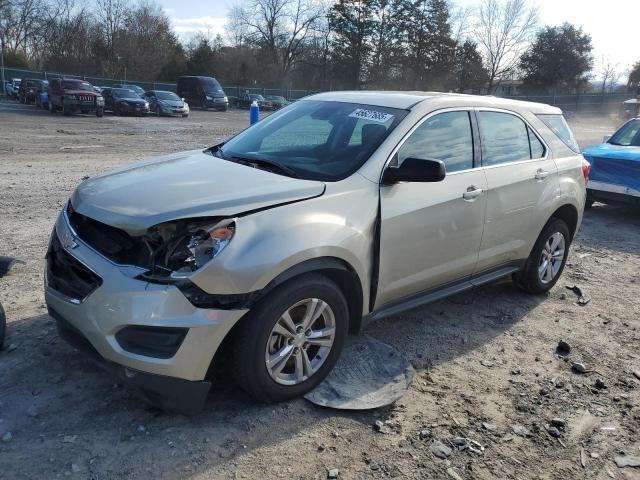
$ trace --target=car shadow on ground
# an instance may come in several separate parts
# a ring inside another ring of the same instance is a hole
[[[327,428],[324,423],[334,417],[346,417],[355,422],[370,425],[380,416],[391,414],[393,406],[378,411],[350,412],[319,408],[301,399],[274,405],[257,404],[229,381],[230,372],[224,370],[215,374],[216,382],[208,399],[204,413],[191,417],[161,412],[144,404],[81,354],[58,338],[53,320],[46,314],[10,323],[8,344],[14,344],[15,350],[0,352],[0,391],[2,430],[12,430],[13,440],[0,448],[14,455],[0,457],[0,468],[6,460],[32,477],[43,478],[49,472],[47,462],[30,462],[32,458],[50,458],[52,454],[70,471],[72,463],[95,477],[110,474],[124,476],[131,473],[123,468],[133,468],[151,478],[157,478],[167,472],[178,471],[184,477],[214,468],[218,471],[233,467],[233,461],[255,449],[285,441],[303,432],[308,435],[309,427]],[[466,292],[371,324],[364,333],[393,345],[411,361],[418,373],[477,349],[503,334],[547,297],[522,294],[507,280]],[[126,464],[118,460],[124,456],[128,457]]]

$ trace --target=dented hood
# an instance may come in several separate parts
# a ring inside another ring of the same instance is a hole
[[[132,234],[140,234],[150,227],[163,222],[183,218],[209,216],[232,216],[258,209],[262,209],[318,196],[324,192],[324,183],[317,181],[296,179],[224,160],[197,150],[162,157],[138,163],[88,179],[78,186],[70,201],[77,212],[106,224],[125,230]]]

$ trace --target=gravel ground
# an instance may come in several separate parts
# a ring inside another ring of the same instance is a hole
[[[640,318],[640,210],[627,207],[597,204],[586,214],[562,279],[546,297],[520,294],[507,280],[487,286],[372,324],[365,333],[395,346],[408,357],[418,372],[411,388],[399,402],[387,409],[357,413],[324,410],[300,400],[270,406],[255,404],[228,381],[215,386],[204,413],[190,418],[149,409],[58,338],[43,303],[42,268],[46,244],[57,213],[82,178],[152,155],[199,147],[221,140],[247,123],[248,112],[195,112],[187,119],[136,118],[77,116],[69,118],[13,103],[0,103],[0,254],[22,257],[27,263],[0,280],[0,295],[9,320],[7,347],[0,354],[0,479],[46,478],[101,479],[325,478],[337,468],[339,478],[494,479],[640,479],[640,469],[617,466],[615,456],[640,456],[640,381],[631,373],[640,369],[638,354]],[[581,146],[597,142],[615,126],[609,119],[571,121]],[[578,284],[592,300],[585,306],[577,305],[577,296],[564,286]],[[568,359],[555,354],[560,339],[572,345]],[[585,363],[588,373],[572,373],[570,360]],[[483,447],[466,448],[457,437],[472,439]]]

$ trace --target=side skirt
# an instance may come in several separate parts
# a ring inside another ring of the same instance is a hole
[[[476,274],[471,277],[449,283],[430,289],[418,293],[387,304],[363,317],[362,324],[364,326],[373,321],[395,315],[407,310],[415,308],[470,289],[479,286],[489,283],[518,271],[524,266],[526,260],[517,260]]]

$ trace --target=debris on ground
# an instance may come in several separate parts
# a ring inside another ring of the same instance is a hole
[[[368,336],[348,336],[337,364],[325,379],[313,390],[305,395],[304,398],[319,406],[348,410],[366,410],[389,405],[401,398],[407,391],[416,373],[408,360],[397,350],[391,346]]]
[[[576,362],[571,362],[571,367],[574,372],[582,374],[587,372],[587,370],[586,366],[582,363]]]
[[[9,431],[6,432],[1,435],[0,440],[2,440],[2,442],[7,443],[11,441],[13,437],[12,433]]]
[[[12,257],[6,256],[0,256],[0,278],[8,274],[11,269],[15,266],[19,264],[26,265],[26,262],[20,259]]]
[[[435,456],[442,459],[445,459],[451,456],[452,452],[451,448],[447,446],[439,440],[435,440],[430,447],[430,452]]]
[[[328,471],[327,478],[330,479],[337,479],[339,476],[339,470],[337,469],[331,469]]]
[[[587,305],[590,301],[591,297],[583,293],[582,288],[576,285],[567,285],[566,288],[572,291],[578,296],[578,300],[577,304],[581,306]]]
[[[640,468],[640,456],[628,456],[618,456],[614,457],[614,461],[619,468],[630,467],[636,468]]]
[[[463,480],[461,476],[452,468],[454,467],[449,467],[446,472],[452,479],[457,480]]]
[[[468,438],[462,437],[454,437],[450,442],[455,446],[461,451],[469,450],[471,452],[480,454],[480,453],[484,452],[484,447],[478,442],[474,440]]]
[[[556,348],[556,353],[561,356],[566,356],[570,354],[571,348],[570,344],[563,340],[560,340]]]

